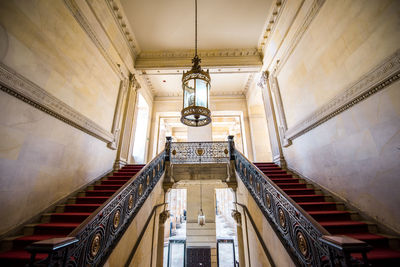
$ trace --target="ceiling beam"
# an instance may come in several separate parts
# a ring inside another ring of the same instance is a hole
[[[231,71],[237,72],[238,68],[240,72],[248,71],[251,72],[258,72],[262,66],[262,58],[257,49],[225,49],[223,50],[202,50],[198,52],[199,56],[202,60],[201,64],[203,68],[211,68],[216,70]],[[192,64],[191,61],[194,55],[194,50],[178,50],[174,51],[143,51],[136,57],[135,68],[140,71],[145,72],[142,74],[154,75],[158,75],[171,70],[190,69]]]

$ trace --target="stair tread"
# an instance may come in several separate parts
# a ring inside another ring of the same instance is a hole
[[[387,248],[375,248],[368,252],[367,254],[368,260],[382,260],[390,258],[395,259],[397,258],[400,259],[400,251],[395,250]],[[355,253],[351,255],[357,258],[361,258],[361,254],[357,253]]]
[[[52,222],[48,223],[45,223],[39,224],[35,227],[61,227],[59,228],[68,227],[76,227],[80,225],[80,223],[76,223],[60,222]]]
[[[7,259],[20,259],[29,260],[31,256],[31,255],[28,251],[22,250],[11,250],[9,251],[8,251],[0,253],[0,258]],[[44,253],[43,253],[40,253],[36,254],[36,259],[43,259],[47,257],[49,255]]]
[[[352,221],[344,220],[346,221],[341,221],[337,220],[339,221],[327,221],[319,222],[320,225],[325,226],[339,226],[352,225],[356,226],[357,225],[366,225],[366,223],[357,221]]]
[[[309,211],[308,213],[311,215],[316,215],[333,214],[348,214],[351,212],[346,211],[332,210],[334,211],[328,210],[330,211]]]
[[[336,204],[336,202],[297,202],[297,204],[302,205],[329,205]]]
[[[359,240],[374,240],[383,239],[387,239],[386,237],[379,235],[370,233],[366,232],[368,233],[349,233],[345,235]]]
[[[16,240],[20,240],[36,242],[36,241],[45,240],[53,238],[63,237],[66,235],[45,235],[35,234],[33,235],[29,235],[20,237],[15,239]]]

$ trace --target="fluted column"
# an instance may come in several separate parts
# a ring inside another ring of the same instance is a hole
[[[236,223],[237,229],[237,238],[238,244],[239,262],[239,266],[245,266],[244,244],[243,237],[243,233],[241,220],[241,215],[238,211],[234,210],[231,215],[234,219]]]
[[[161,267],[163,266],[164,246],[164,238],[165,224],[170,215],[168,210],[167,210],[160,213],[159,218],[158,238],[157,245],[157,258],[156,265],[157,267]]]

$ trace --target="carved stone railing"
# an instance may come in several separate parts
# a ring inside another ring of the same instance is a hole
[[[171,142],[169,146],[170,152],[170,156],[169,154],[171,164],[185,164],[208,163],[222,163],[229,162],[229,142]]]
[[[70,245],[65,245],[59,246],[53,242],[47,242],[45,245],[38,242],[31,245],[28,249],[32,254],[31,266],[102,266],[144,203],[151,192],[158,182],[164,171],[165,161],[165,150],[157,156],[115,193],[72,232],[67,238],[73,237],[74,242],[69,242]],[[34,263],[34,255],[37,253],[48,253],[49,257],[45,260],[38,263]],[[59,241],[65,243],[65,239]],[[48,247],[48,251],[42,249]],[[50,247],[47,243],[51,244]]]
[[[291,257],[297,263],[302,266],[368,266],[366,260],[366,253],[370,248],[366,243],[352,238],[340,236],[340,237],[333,236],[317,222],[271,180],[246,158],[243,154],[234,149],[235,164],[236,170],[238,175],[250,193],[260,209],[275,231]],[[350,259],[350,254],[355,252],[362,253],[365,261],[361,262],[354,259]],[[339,238],[342,243],[330,241]]]

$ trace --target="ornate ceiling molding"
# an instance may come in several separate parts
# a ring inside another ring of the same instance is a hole
[[[129,25],[128,21],[123,10],[120,6],[121,6],[120,2],[117,0],[105,0],[109,9],[112,14],[117,25],[120,30],[121,34],[123,35],[127,45],[128,46],[133,59],[135,59],[140,52],[140,48],[138,43],[134,35],[133,31]]]
[[[351,85],[323,106],[308,116],[302,121],[294,126],[289,128],[284,134],[286,139],[292,140],[302,135],[353,106],[363,100],[392,84],[400,78],[400,50],[397,50],[394,54],[387,58],[380,64],[369,72],[361,77],[358,81]]]
[[[286,3],[286,0],[277,0],[273,8],[272,13],[270,16],[262,36],[260,39],[258,46],[258,50],[261,54],[262,53],[267,45],[270,39],[269,37],[272,36],[275,30],[277,23],[277,22],[281,16],[283,10]]]
[[[78,23],[87,34],[90,38],[113,70],[121,80],[125,78],[126,74],[125,75],[121,72],[120,65],[114,61],[112,57],[107,51],[97,35],[90,24],[87,18],[84,14],[75,0],[64,0],[64,2]]]
[[[93,121],[77,111],[49,93],[45,90],[26,78],[16,72],[2,63],[0,63],[0,89],[5,92],[60,120],[82,131],[107,143],[111,143],[115,140],[115,136],[111,133]]]
[[[261,68],[262,64],[262,59],[260,54],[257,49],[226,49],[222,50],[202,50],[198,53],[202,61],[201,65],[205,68],[214,67],[239,67],[243,68],[250,67],[256,67]],[[191,68],[191,60],[194,55],[194,50],[176,50],[174,51],[143,51],[138,56],[135,63],[135,69],[141,70],[167,68],[179,69],[182,68]]]
[[[255,74],[251,73],[248,78],[242,92],[243,95],[246,95],[254,79],[254,75]]]

